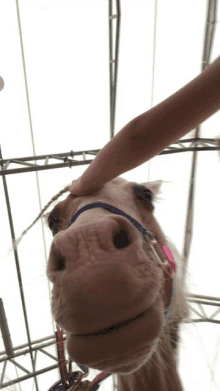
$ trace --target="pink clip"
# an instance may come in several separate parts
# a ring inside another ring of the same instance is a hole
[[[169,263],[170,271],[170,277],[172,277],[172,272],[174,271],[175,273],[176,269],[176,264],[174,260],[174,258],[171,251],[167,246],[163,246],[161,243],[160,246],[164,253]]]

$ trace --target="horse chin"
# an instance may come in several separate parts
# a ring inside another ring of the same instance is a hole
[[[117,330],[108,333],[104,335],[88,336],[82,335],[80,336],[67,331],[67,350],[69,354],[75,362],[102,371],[114,373],[127,373],[134,372],[143,365],[143,362],[147,362],[150,358],[155,350],[162,332],[164,321],[163,315],[164,313],[164,303],[160,294],[155,303],[140,317],[129,324]]]
[[[135,357],[130,357],[130,361],[125,364],[121,362],[119,362],[119,358],[115,358],[115,365],[112,360],[107,363],[107,362],[103,364],[101,362],[91,366],[90,367],[97,370],[115,374],[130,374],[135,372],[140,369],[143,365],[149,361],[156,350],[159,342],[160,338],[158,337],[151,346],[150,346],[146,349],[142,355],[137,350]]]

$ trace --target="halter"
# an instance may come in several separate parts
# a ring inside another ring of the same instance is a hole
[[[87,210],[95,208],[103,208],[115,214],[120,215],[128,219],[136,228],[142,236],[144,242],[144,246],[149,256],[155,260],[159,266],[163,268],[166,284],[166,293],[169,299],[164,315],[164,327],[167,322],[173,298],[173,285],[172,268],[175,272],[175,263],[165,252],[166,248],[170,252],[168,248],[158,243],[153,234],[143,226],[135,219],[121,210],[109,204],[100,202],[94,202],[84,206],[75,213],[67,227],[68,228],[75,222],[79,215]],[[57,340],[59,365],[62,385],[60,386],[60,381],[53,386],[49,391],[67,390],[72,391],[80,390],[87,391],[96,391],[99,387],[101,381],[112,375],[112,373],[102,372],[91,382],[87,380],[82,382],[82,378],[88,375],[89,370],[87,366],[79,364],[76,364],[83,370],[84,374],[80,371],[76,371],[71,374],[67,372],[65,361],[63,342],[63,331],[57,326],[56,338]],[[169,270],[171,271],[167,271],[167,265]],[[66,383],[68,379],[69,385]],[[169,291],[169,285],[170,287],[170,294]]]

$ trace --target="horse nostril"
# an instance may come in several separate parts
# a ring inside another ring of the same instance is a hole
[[[54,248],[54,267],[55,271],[61,271],[65,270],[66,266],[66,260],[64,256],[63,257],[59,249],[54,245],[53,250]]]
[[[66,261],[64,257],[59,257],[59,259],[57,259],[57,271],[61,271],[65,270],[66,266]]]
[[[114,245],[117,249],[121,249],[126,247],[130,244],[130,240],[128,235],[125,230],[121,230],[116,234],[114,236],[113,241]]]

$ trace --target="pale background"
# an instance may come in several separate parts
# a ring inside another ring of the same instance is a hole
[[[109,83],[108,0],[61,0],[57,1],[29,0],[20,0],[19,4],[35,147],[37,155],[102,148],[110,139]],[[154,10],[155,4],[153,0],[121,0],[121,29],[115,133],[133,118],[161,102],[201,73],[201,67],[208,0],[158,1],[155,61],[155,78],[153,88],[153,102],[151,104],[154,31]],[[219,259],[220,209],[219,203],[220,189],[220,164],[217,152],[199,152],[197,172],[193,240],[190,254],[188,283],[190,292],[220,297],[219,285],[220,265]],[[25,86],[15,0],[0,0],[0,74],[4,79],[6,85],[0,93],[0,140],[3,158],[31,156],[33,152]],[[155,157],[152,161],[122,175],[125,179],[140,182],[162,179],[172,182],[163,185],[161,200],[156,206],[155,214],[164,230],[182,252],[185,226],[192,152]],[[183,325],[179,370],[185,391],[220,391],[220,325],[208,323]],[[49,287],[45,272],[46,264],[41,223],[39,221],[23,239],[18,249],[32,341],[52,334],[54,329],[50,312]],[[7,250],[12,244],[2,182],[0,180],[0,234],[1,238],[0,261],[0,296],[3,300],[14,347],[27,341],[13,253],[7,257]],[[16,237],[34,220],[40,212],[35,172],[7,176],[7,180]],[[65,168],[38,172],[42,207],[62,188],[83,173],[87,166]],[[203,123],[201,137],[213,138],[220,135],[220,117],[219,112]],[[40,391],[46,391],[58,378],[58,370],[38,376]],[[12,390],[33,391],[35,387],[32,378],[8,389]],[[211,63],[219,56],[220,29],[217,23]],[[10,363],[6,374],[8,379],[24,375]],[[51,364],[51,360],[40,353],[36,370]],[[31,370],[29,355],[16,359]],[[45,227],[47,256],[50,247],[52,236]],[[112,386],[112,377],[104,381],[101,389],[110,390]],[[216,308],[206,306],[207,315],[213,313]],[[0,336],[0,351],[5,350]],[[0,363],[0,377],[3,370]],[[54,346],[49,351],[54,354]]]

